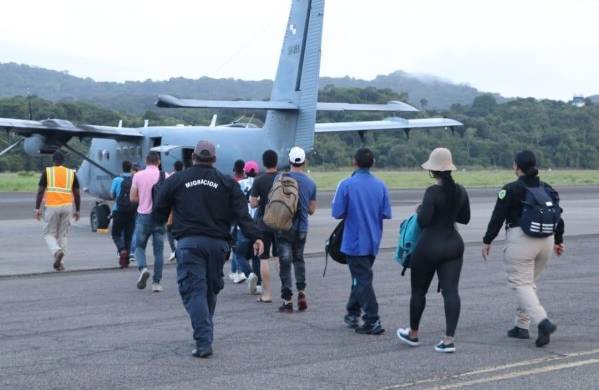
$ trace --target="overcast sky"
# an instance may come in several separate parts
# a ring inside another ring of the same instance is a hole
[[[472,0],[326,0],[321,76],[348,76],[369,79],[398,70],[432,75],[508,96],[531,96],[569,100],[573,94],[599,94],[599,0],[510,0],[494,1]],[[30,0],[3,2],[0,29],[0,62],[17,62],[59,70],[68,70],[71,74],[101,81],[160,80],[178,76],[197,78],[202,76],[253,79],[273,79],[289,10],[290,0],[195,0],[143,1],[121,0],[86,1],[78,0]]]

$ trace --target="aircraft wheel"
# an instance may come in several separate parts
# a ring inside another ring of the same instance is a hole
[[[96,205],[92,210],[90,214],[90,224],[92,232],[97,232],[98,229],[107,229],[109,225],[109,218],[110,210],[107,205]]]

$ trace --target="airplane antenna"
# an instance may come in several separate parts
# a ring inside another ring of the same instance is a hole
[[[32,109],[31,99],[32,97],[28,89],[27,91],[27,96],[28,106],[29,120],[33,120]]]
[[[122,118],[120,121],[119,119],[118,126],[116,127],[122,128],[123,123]]]
[[[212,119],[209,125],[209,127],[216,127],[217,120],[218,116],[219,115],[215,114],[212,117]]]
[[[148,127],[149,124],[149,120],[147,119],[144,120],[144,126],[142,127]]]

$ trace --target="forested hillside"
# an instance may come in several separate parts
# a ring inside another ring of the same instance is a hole
[[[164,81],[147,80],[142,82],[97,82],[89,78],[80,78],[61,72],[35,67],[10,63],[0,64],[0,97],[24,96],[28,93],[53,101],[64,100],[84,100],[105,108],[123,112],[140,114],[153,107],[156,96],[163,94],[171,94],[179,97],[205,99],[269,99],[273,81],[268,80],[256,81],[248,81],[232,79],[215,79],[204,77],[197,79],[174,78]],[[365,80],[349,78],[321,78],[321,88],[331,85],[340,87],[363,88],[371,87],[380,88],[388,88],[398,93],[406,92],[409,96],[411,104],[425,108],[449,108],[451,104],[471,104],[474,98],[482,93],[476,89],[465,85],[458,85],[432,77],[415,76],[400,71],[387,75],[381,75],[372,80]]]
[[[426,159],[431,149],[441,145],[451,148],[457,164],[461,167],[485,167],[510,168],[515,151],[527,148],[534,150],[538,155],[543,168],[599,168],[599,104],[590,104],[580,109],[566,103],[548,100],[518,99],[499,104],[493,95],[480,95],[469,105],[455,104],[445,111],[429,110],[410,115],[411,117],[444,116],[456,119],[464,123],[464,128],[457,128],[454,134],[447,130],[412,130],[408,138],[403,131],[396,132],[390,131],[366,134],[366,142],[376,153],[378,166],[386,168],[415,168]],[[147,112],[143,115],[118,113],[81,102],[52,102],[37,98],[32,100],[33,114],[34,119],[44,119],[49,117],[64,118],[80,123],[115,125],[121,118],[126,126],[141,126],[144,119],[151,119],[151,125],[198,124],[207,124],[214,112],[205,110],[166,110]],[[315,166],[332,167],[349,166],[352,152],[362,144],[357,134],[318,134],[310,163]],[[362,88],[340,88],[329,86],[320,91],[320,101],[343,101],[355,103],[382,103],[392,100],[407,100],[407,94],[398,94],[388,89]],[[19,151],[0,158],[0,170],[19,170],[35,168],[41,163]],[[28,118],[27,99],[21,98],[0,99],[0,117]],[[321,113],[318,121],[371,120],[383,118],[380,114],[366,113]],[[244,114],[250,116],[255,113],[220,111],[219,123],[229,122]],[[9,141],[3,133],[0,139]],[[260,120],[263,113],[257,113]]]

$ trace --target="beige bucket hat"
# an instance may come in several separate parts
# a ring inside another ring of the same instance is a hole
[[[423,169],[431,171],[437,171],[441,172],[446,171],[453,171],[457,170],[456,166],[453,164],[452,155],[450,150],[446,148],[435,148],[431,153],[428,160],[423,164],[421,166]]]

